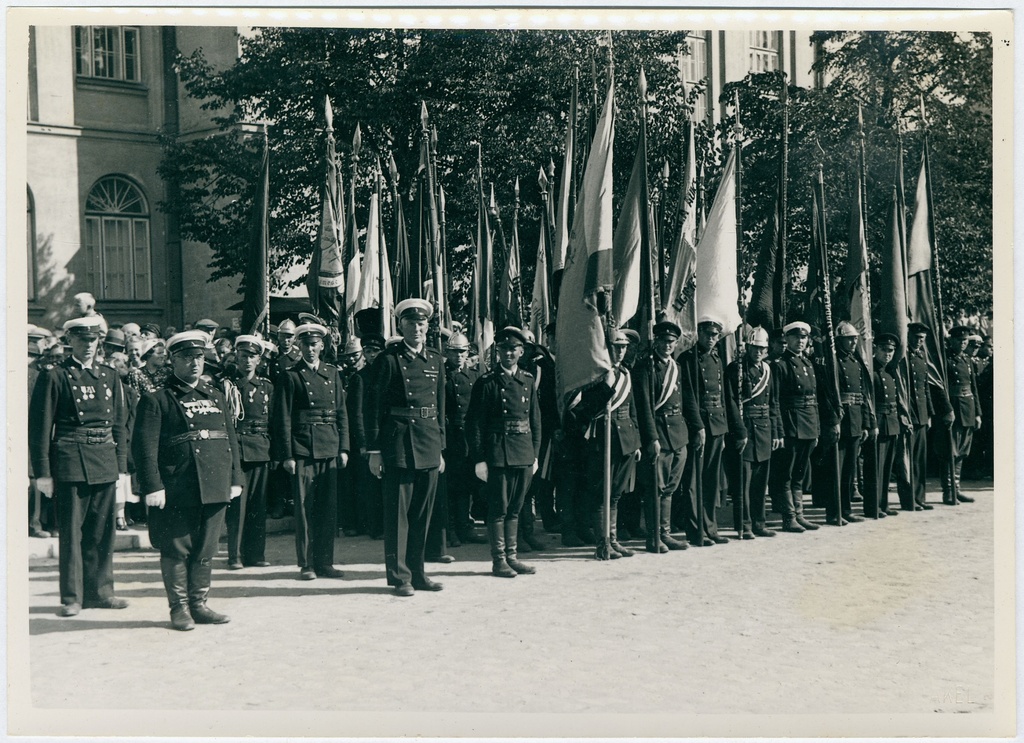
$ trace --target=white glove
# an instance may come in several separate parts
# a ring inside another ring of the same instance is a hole
[[[161,490],[145,495],[145,500],[147,507],[163,509],[166,502],[166,495],[165,490]]]
[[[475,465],[475,474],[477,478],[486,483],[488,479],[488,466],[486,462],[481,462]]]
[[[372,452],[367,454],[368,464],[368,468],[373,476],[379,479],[382,477],[383,468],[382,457],[379,452]]]
[[[115,489],[115,501],[118,505],[126,503],[131,493],[131,477],[127,474],[119,474]]]
[[[339,459],[338,463],[340,468],[344,469],[347,465],[348,461],[348,453],[342,452],[344,453],[339,454]]]
[[[282,465],[285,470],[288,474],[293,475],[296,473],[296,461],[293,459],[288,459],[283,461]]]
[[[53,496],[54,490],[54,483],[52,477],[40,477],[35,480],[37,490],[45,497],[50,498]]]
[[[232,485],[230,488],[230,499],[233,500],[241,496],[242,491],[242,487],[237,485]]]
[[[446,464],[443,454],[440,458],[439,467],[439,474],[443,474],[445,472]]]
[[[538,462],[539,461],[535,458],[534,462],[533,462],[531,474],[536,474],[537,471],[539,466]]]

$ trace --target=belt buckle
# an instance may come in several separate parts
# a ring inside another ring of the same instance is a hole
[[[430,417],[432,412],[430,408],[426,407],[421,407],[419,410],[420,417],[425,419]]]
[[[201,429],[198,433],[200,439],[204,440],[210,438],[210,433],[208,429]]]

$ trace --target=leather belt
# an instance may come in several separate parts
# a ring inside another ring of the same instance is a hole
[[[259,421],[257,422],[244,422],[236,429],[238,434],[251,435],[269,435],[269,427],[267,421]]]
[[[897,413],[898,409],[896,404],[888,404],[881,407],[878,411],[880,415],[891,415]]]
[[[613,411],[613,417],[617,419],[630,419],[630,411],[627,405],[623,405],[623,406]]]
[[[56,438],[60,440],[88,444],[101,444],[114,443],[111,427],[93,427],[89,428],[81,427],[66,427],[58,426],[56,433]]]
[[[503,420],[500,425],[492,424],[489,428],[491,433],[516,434],[528,434],[532,432],[529,420]]]
[[[864,404],[864,395],[860,392],[845,392],[841,394],[841,402],[845,405],[860,405]]]
[[[299,425],[335,425],[337,421],[337,415],[335,411],[331,410],[299,410]]]
[[[390,413],[392,417],[408,419],[422,418],[426,419],[437,418],[437,408],[434,406],[428,406],[426,407],[411,407],[407,408],[397,407],[392,407]]]
[[[200,430],[191,431],[170,437],[168,441],[171,445],[181,444],[190,441],[214,439],[228,439],[227,431],[217,430],[200,429]]]
[[[748,403],[743,406],[744,417],[748,419],[767,419],[769,416],[769,406],[766,404],[750,404]]]
[[[797,396],[783,396],[782,403],[786,406],[792,408],[809,408],[816,407],[817,403],[816,395],[813,393],[810,394]]]
[[[665,406],[656,412],[656,416],[664,418],[675,417],[682,417],[682,411],[681,406],[674,405],[672,406]]]
[[[711,393],[706,393],[702,395],[701,403],[703,408],[719,408],[723,407],[721,394]]]
[[[950,393],[955,396],[960,397],[973,397],[973,392],[970,385],[959,385],[950,388]]]

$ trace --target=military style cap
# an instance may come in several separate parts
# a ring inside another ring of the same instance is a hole
[[[707,315],[703,315],[698,322],[698,327],[705,326],[715,326],[720,334],[723,329],[722,323],[716,319]]]
[[[84,317],[74,318],[65,322],[62,327],[66,335],[75,335],[82,338],[89,338],[94,340],[98,338],[102,328],[100,318],[97,316]]]
[[[676,324],[670,321],[663,321],[654,325],[653,332],[655,337],[670,337],[677,340],[682,334],[681,328]]]
[[[343,351],[343,355],[352,355],[362,353],[363,347],[362,343],[359,338],[352,336],[346,342]]]
[[[374,348],[379,350],[383,350],[386,344],[384,337],[378,333],[369,333],[371,334],[364,335],[362,339],[362,345],[364,349],[370,348]]]
[[[805,336],[810,336],[811,328],[808,323],[801,321],[794,321],[784,326],[783,330],[785,335],[795,334]]]
[[[622,329],[622,331],[625,335],[630,343],[635,344],[640,344],[640,336],[638,332],[632,329]]]
[[[398,320],[406,316],[414,317],[418,320],[429,320],[433,314],[433,308],[427,300],[416,298],[409,298],[398,303],[395,308],[394,315]]]
[[[525,345],[536,345],[536,339],[532,331],[528,328],[524,327],[525,328],[520,329],[525,340]]]
[[[235,340],[234,345],[236,350],[244,349],[261,355],[268,350],[266,342],[260,336],[254,335],[240,335]]]
[[[173,354],[195,348],[205,350],[209,342],[209,335],[201,330],[190,330],[176,334],[166,341],[168,353]]]
[[[307,324],[311,323],[325,325],[324,321],[318,316],[316,314],[305,312],[299,312],[298,315],[299,324]]]
[[[399,335],[395,335],[388,338],[386,342],[386,347],[390,347],[400,343],[404,340],[403,336]]]
[[[974,329],[969,326],[963,325],[953,327],[948,334],[952,337],[969,336],[974,333]]]
[[[980,344],[984,342],[980,334],[972,333],[968,338],[969,342]]]
[[[926,335],[930,332],[928,327],[923,324],[917,322],[908,324],[908,334],[913,335]]]
[[[451,334],[447,339],[446,346],[449,350],[468,351],[470,346],[469,338],[461,332]]]
[[[520,328],[513,326],[507,326],[496,334],[495,345],[520,345],[525,346],[528,342],[527,337]]]
[[[289,318],[287,318],[278,325],[277,332],[278,335],[286,335],[291,336],[295,334],[296,325],[294,321]]]
[[[324,326],[318,323],[312,322],[307,322],[296,327],[295,332],[296,336],[300,339],[305,336],[313,336],[322,338],[328,335],[328,329]]]
[[[162,339],[156,338],[152,338],[143,340],[140,351],[140,358],[145,359],[153,350],[159,346],[164,346],[166,342]]]
[[[201,329],[208,328],[215,330],[220,327],[218,322],[208,318],[205,318],[200,320],[196,323],[196,327]]]
[[[783,329],[779,328],[774,328],[769,334],[769,340],[782,340],[785,336]]]
[[[610,335],[609,344],[616,346],[628,346],[630,342],[629,338],[623,330],[614,330]]]
[[[104,339],[104,344],[117,348],[124,349],[126,345],[126,338],[124,332],[120,329],[108,329],[108,331]]]
[[[141,326],[140,330],[150,332],[157,336],[161,335],[160,334],[160,328],[157,324],[153,323],[146,323]]]
[[[836,337],[859,337],[860,334],[856,327],[851,323],[847,321],[841,321],[836,328]]]
[[[749,345],[765,348],[769,346],[768,339],[768,333],[764,328],[758,327],[750,329],[746,337],[746,343]]]
[[[880,333],[874,337],[874,344],[877,346],[891,346],[893,350],[899,346],[899,339],[895,334],[889,333]]]

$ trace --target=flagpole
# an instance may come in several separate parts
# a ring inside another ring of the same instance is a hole
[[[525,317],[522,294],[522,267],[520,249],[518,237],[518,219],[520,207],[520,187],[518,175],[515,180],[514,189],[513,230],[513,241],[512,250],[516,254],[514,255],[515,265],[520,276],[516,277],[515,291],[517,318],[520,324],[525,326]],[[510,261],[514,259],[510,255]]]
[[[743,202],[742,191],[742,140],[743,132],[738,88],[735,93],[736,122],[733,128],[734,136],[734,150],[736,158],[735,212],[736,228],[736,251],[738,262],[742,253],[742,206]],[[743,276],[738,270],[737,274],[740,323],[737,326],[737,353],[738,389],[737,402],[740,420],[745,429],[746,424],[743,418],[743,391],[745,379],[744,364],[745,344],[743,334],[743,318],[747,315],[743,299]],[[744,525],[744,509],[746,497],[746,476],[744,464],[745,447],[738,450],[739,467],[738,501],[741,508],[737,528],[737,535],[742,540]],[[752,441],[747,445],[753,445]]]
[[[386,279],[385,271],[389,270],[385,262],[383,219],[383,210],[381,206],[381,198],[383,177],[379,159],[377,159],[375,165],[374,189],[377,197],[378,207],[377,233],[378,249],[377,253],[378,269],[378,306],[380,310],[380,333],[387,340],[387,321],[385,314],[387,303],[385,299]]]
[[[361,131],[358,122],[353,136],[352,151],[350,158],[350,180],[348,206],[349,238],[342,243],[342,269],[346,275],[345,288],[343,296],[343,305],[339,319],[339,330],[342,349],[338,349],[339,353],[343,350],[344,344],[348,338],[350,318],[348,314],[350,292],[359,291],[357,286],[354,291],[349,285],[348,267],[350,261],[355,259],[358,252],[358,231],[356,223],[355,195],[358,163],[360,159],[361,141]]]
[[[789,114],[788,97],[788,83],[785,72],[783,72],[780,98],[782,111],[782,128],[780,148],[780,184],[778,213],[779,231],[778,254],[775,267],[781,267],[781,276],[777,275],[773,277],[773,282],[781,289],[774,294],[779,300],[779,308],[776,307],[778,328],[781,329],[786,324],[788,296],[788,273],[786,269],[787,235],[788,221],[787,217],[788,199]]]

